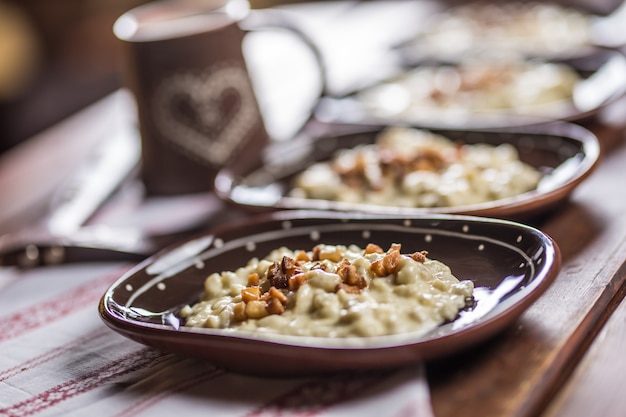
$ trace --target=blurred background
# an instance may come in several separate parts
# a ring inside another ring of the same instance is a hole
[[[0,0],[0,154],[5,151],[120,87],[122,82],[119,69],[120,61],[117,39],[113,36],[112,27],[116,18],[129,9],[149,0]],[[252,0],[250,5],[254,8],[264,8],[283,3],[298,3],[291,1]]]
[[[119,69],[120,63],[118,44],[112,33],[112,26],[116,18],[125,11],[148,0],[0,0],[0,154],[5,151],[120,87],[122,82]],[[583,6],[597,13],[609,13],[620,0],[576,0],[567,3]],[[299,1],[261,0],[251,0],[251,8],[264,8]],[[368,31],[384,31],[383,27],[368,27]]]

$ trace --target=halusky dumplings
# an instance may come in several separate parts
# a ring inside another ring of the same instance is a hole
[[[469,280],[459,281],[445,264],[427,257],[426,251],[402,254],[400,244],[394,244],[386,251],[374,244],[369,244],[364,250],[357,246],[329,245],[319,244],[309,251],[280,248],[275,250],[264,259],[253,259],[237,270],[211,274],[205,281],[205,292],[201,301],[192,306],[186,306],[180,313],[188,326],[235,329],[303,336],[334,337],[375,336],[411,332],[425,332],[457,317],[459,311],[472,304],[473,283]]]

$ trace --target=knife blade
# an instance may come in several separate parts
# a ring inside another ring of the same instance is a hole
[[[96,211],[132,172],[137,167],[140,157],[140,148],[138,134],[129,129],[122,130],[120,129],[105,140],[99,148],[68,182],[60,191],[53,201],[54,208],[46,220],[46,227],[54,235],[59,236],[71,234],[80,228]]]
[[[67,248],[81,249],[79,251],[97,251],[104,255],[109,254],[119,256],[127,253],[129,258],[134,259],[144,256],[152,250],[149,244],[141,243],[141,236],[129,236],[127,232],[116,232],[108,229],[107,236],[103,235],[103,228],[84,228],[85,223],[137,168],[140,160],[140,146],[139,135],[135,128],[127,126],[110,133],[101,141],[100,145],[70,179],[62,185],[52,199],[50,213],[40,222],[31,227],[0,237],[0,265],[5,266],[31,267],[40,265],[60,263],[68,260]]]

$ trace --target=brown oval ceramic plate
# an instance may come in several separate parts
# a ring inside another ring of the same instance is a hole
[[[483,143],[494,145],[505,143],[513,145],[518,150],[521,160],[540,170],[544,176],[535,190],[510,198],[473,205],[429,208],[410,208],[299,198],[288,195],[294,176],[315,162],[328,160],[338,150],[373,142],[384,127],[355,127],[356,131],[337,135],[329,135],[315,139],[271,144],[265,151],[264,162],[258,165],[235,164],[221,170],[216,177],[215,190],[220,197],[232,203],[251,209],[316,209],[346,211],[373,212],[413,216],[436,213],[476,215],[519,220],[528,218],[548,211],[564,201],[570,194],[590,173],[597,163],[600,153],[600,146],[596,137],[585,128],[565,122],[556,122],[548,124],[514,129],[470,130],[462,129],[428,129],[457,142],[470,144]]]
[[[223,368],[246,373],[280,375],[309,374],[348,370],[396,367],[453,353],[485,340],[512,323],[550,286],[560,270],[560,251],[552,239],[535,228],[508,221],[465,216],[446,216],[411,218],[379,215],[289,210],[264,214],[195,238],[163,252],[141,263],[113,284],[102,297],[99,307],[100,315],[106,324],[123,335],[139,342],[174,352],[203,358]],[[178,314],[183,305],[197,301],[201,295],[205,278],[211,273],[237,269],[254,256],[263,257],[279,246],[308,249],[319,243],[365,245],[371,242],[384,246],[400,242],[404,251],[428,250],[430,257],[448,264],[457,278],[473,280],[475,287],[476,307],[460,314],[458,318],[425,334],[410,333],[366,338],[330,338],[287,336],[235,330],[184,327]]]

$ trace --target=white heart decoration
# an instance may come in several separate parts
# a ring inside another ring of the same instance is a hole
[[[153,113],[154,123],[163,138],[190,157],[204,164],[220,167],[224,165],[238,148],[247,140],[250,132],[261,121],[255,97],[246,70],[239,65],[221,65],[200,73],[178,73],[164,79],[155,92],[153,103]],[[229,113],[224,106],[225,100],[236,100],[235,110]],[[186,107],[183,112],[180,106]]]

